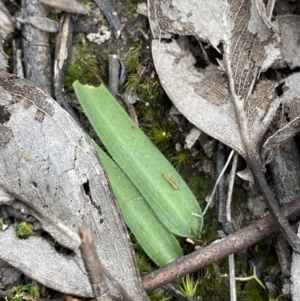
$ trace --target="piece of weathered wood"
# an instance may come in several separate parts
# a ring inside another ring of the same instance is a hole
[[[71,117],[52,99],[26,80],[7,74],[0,74],[0,188],[20,201],[32,215],[40,221],[44,229],[60,244],[74,251],[76,256],[60,255],[49,242],[40,237],[32,237],[26,240],[17,239],[12,226],[0,233],[0,258],[47,286],[64,292],[89,297],[92,293],[78,251],[80,240],[77,232],[79,227],[91,226],[95,239],[98,255],[103,265],[110,272],[108,283],[112,296],[125,299],[119,288],[120,285],[130,300],[146,300],[147,296],[141,286],[134,256],[124,224],[104,173],[95,152],[86,139],[84,134]],[[10,198],[0,198],[0,204],[13,202]],[[117,285],[110,280],[114,279]]]

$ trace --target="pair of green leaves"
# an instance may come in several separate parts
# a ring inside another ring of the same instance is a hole
[[[152,143],[126,113],[110,93],[104,86],[97,87],[85,86],[75,81],[74,88],[80,103],[97,134],[113,159],[109,158],[99,147],[95,146],[101,161],[106,171],[126,223],[150,258],[160,267],[182,256],[182,251],[173,233],[179,236],[188,237],[197,237],[202,228],[202,214],[197,200],[184,181],[169,162]]]

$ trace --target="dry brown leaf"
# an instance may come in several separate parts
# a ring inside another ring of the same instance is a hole
[[[195,125],[213,137],[228,145],[245,157],[247,147],[252,148],[259,143],[271,121],[279,104],[279,100],[273,92],[277,82],[263,81],[255,84],[260,72],[267,69],[279,58],[280,52],[272,33],[266,26],[257,13],[255,4],[249,0],[236,2],[213,1],[209,4],[199,1],[189,1],[189,5],[178,1],[155,1],[149,5],[150,22],[156,36],[166,31],[179,34],[194,35],[202,40],[208,40],[215,48],[222,41],[224,48],[224,63],[227,71],[227,75],[211,64],[203,70],[194,68],[195,59],[188,50],[180,48],[175,41],[168,43],[160,43],[158,39],[153,41],[152,50],[156,68],[163,85],[176,107]],[[181,14],[175,17],[181,9]]]

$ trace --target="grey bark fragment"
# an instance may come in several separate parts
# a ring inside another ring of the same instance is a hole
[[[17,18],[16,20],[21,23],[25,24],[29,24],[40,30],[51,33],[54,33],[58,31],[58,26],[59,28],[58,22],[45,17],[30,17],[26,19]]]
[[[11,16],[9,12],[5,6],[1,1],[0,3],[0,37],[5,40],[13,31],[14,29],[14,23]]]
[[[32,274],[37,276],[40,278],[34,278],[38,281],[51,288],[71,294],[88,297],[92,296],[90,285],[86,273],[85,274],[83,263],[79,253],[74,256],[67,257],[66,255],[59,254],[48,242],[40,237],[34,237],[34,236],[21,240],[16,237],[16,228],[12,226],[6,230],[0,232],[0,254],[2,260],[11,263],[23,272],[23,273],[32,278]]]
[[[117,39],[119,37],[121,33],[121,27],[122,29],[121,23],[118,17],[117,13],[112,5],[109,1],[105,0],[95,0],[95,2],[99,7],[103,13],[106,17]]]
[[[88,14],[88,12],[84,5],[75,0],[62,0],[64,1],[58,0],[38,0],[41,2],[50,6],[66,12],[78,14],[82,14],[84,15]]]
[[[27,240],[18,240],[11,229],[0,232],[0,257],[32,278],[52,288],[77,295],[91,296],[92,292],[87,280],[81,261],[77,257],[80,240],[76,230],[80,227],[88,226],[92,227],[96,242],[98,255],[106,269],[111,273],[110,279],[115,279],[117,285],[109,279],[109,285],[114,296],[123,298],[118,286],[119,284],[133,300],[146,300],[147,296],[142,289],[134,257],[124,224],[104,173],[94,150],[87,141],[82,131],[68,114],[56,104],[56,102],[26,80],[5,74],[0,74],[0,106],[4,106],[11,115],[3,122],[0,134],[5,135],[4,128],[11,131],[10,139],[0,146],[0,187],[23,202],[31,214],[41,222],[43,228],[60,244],[73,250],[76,254],[75,258],[66,258],[58,254],[50,244],[38,236]]]
[[[119,75],[120,65],[119,60],[117,57],[117,55],[113,54],[115,55],[109,55],[109,89],[112,95],[114,96],[118,93],[119,81]]]
[[[274,150],[273,158],[270,164],[271,171],[274,176],[273,179],[275,185],[276,193],[281,205],[290,202],[300,196],[300,161],[298,151],[295,142],[292,140],[283,147],[280,147]]]
[[[281,41],[280,45],[282,58],[276,63],[276,67],[282,68],[287,66],[293,69],[300,66],[299,38],[300,17],[295,15],[285,15],[283,16],[277,16],[276,20],[276,24],[280,33]]]
[[[185,140],[185,147],[189,149],[191,149],[194,145],[202,133],[198,128],[194,127],[193,127],[186,137]]]
[[[17,284],[20,279],[22,273],[20,271],[9,265],[5,262],[1,260],[0,261],[0,289],[4,289],[8,286],[13,286],[16,284]]]
[[[52,80],[51,61],[50,63],[51,57],[49,41],[49,34],[29,24],[22,24],[22,33],[23,37],[22,41],[23,47],[23,58],[25,73],[25,77],[32,82],[47,94],[52,96],[52,85],[51,78]],[[28,19],[38,17],[46,17],[48,12],[46,6],[36,0],[22,0],[23,16],[24,19]]]
[[[300,73],[294,73],[283,80],[282,83],[284,84],[282,88],[283,90],[283,95],[281,96],[282,108],[280,115],[280,119],[278,123],[279,130],[267,139],[263,146],[263,152],[265,153],[276,147],[280,146],[284,142],[293,137],[299,132],[300,128],[300,88],[299,84],[300,78]]]

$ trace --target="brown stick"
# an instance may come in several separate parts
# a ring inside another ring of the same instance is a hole
[[[112,301],[110,296],[103,269],[98,257],[96,248],[93,239],[92,233],[90,227],[85,229],[79,229],[79,234],[81,238],[82,242],[80,246],[81,255],[84,262],[85,268],[88,274],[89,280],[92,287],[93,293],[96,301]]]
[[[250,157],[250,155],[247,159],[248,166],[249,166],[252,172],[256,182],[263,196],[270,213],[276,220],[281,229],[281,231],[287,241],[294,251],[300,253],[300,240],[296,234],[291,227],[287,219],[286,219],[281,211],[280,207],[273,192],[269,186],[265,177],[265,176],[261,170],[263,166],[263,164],[257,156]]]
[[[238,231],[230,235],[223,239],[219,240],[204,248],[187,255],[176,261],[162,268],[156,270],[144,276],[141,280],[146,291],[150,291],[154,289],[162,286],[188,274],[196,271],[203,267],[208,265],[229,255],[238,252],[251,246],[266,238],[270,237],[279,232],[278,223],[269,215]],[[300,199],[297,199],[281,208],[285,217],[290,220],[300,216]]]

